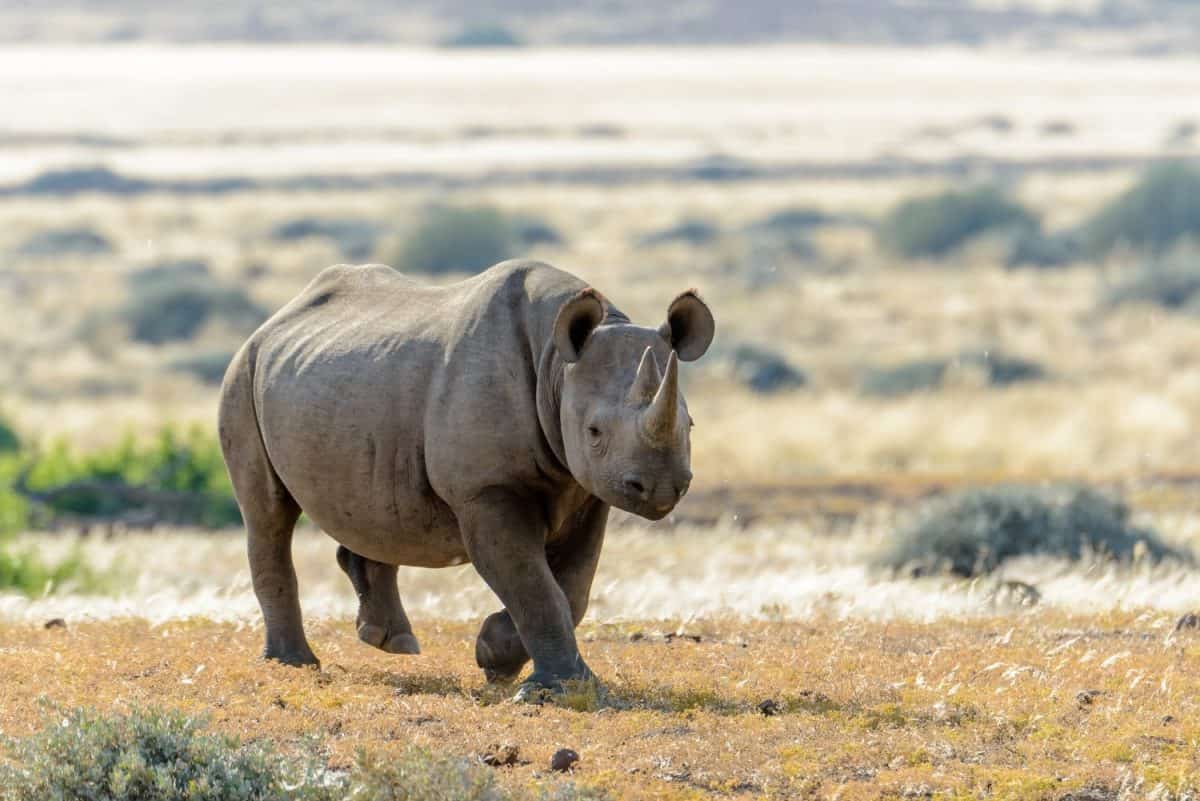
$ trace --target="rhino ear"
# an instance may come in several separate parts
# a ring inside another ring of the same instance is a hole
[[[710,310],[694,290],[689,289],[675,298],[668,308],[667,319],[659,329],[659,333],[669,342],[682,361],[694,361],[704,355],[711,343],[715,333],[715,322]]]
[[[579,359],[586,341],[592,332],[602,321],[605,315],[603,303],[598,292],[591,288],[586,288],[564,303],[559,311],[554,324],[553,341],[564,361],[568,363],[575,363]]]

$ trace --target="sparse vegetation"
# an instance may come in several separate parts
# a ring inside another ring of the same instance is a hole
[[[452,48],[499,48],[519,47],[524,43],[515,33],[505,26],[494,23],[476,23],[467,25],[458,32],[442,40],[441,46]]]
[[[134,275],[130,285],[131,297],[124,307],[118,311],[118,317],[128,325],[131,338],[136,341],[156,345],[192,339],[207,323],[217,321],[243,334],[250,332],[267,317],[266,311],[253,300],[241,286],[223,283],[196,267],[197,262],[186,261],[150,268]]]
[[[755,392],[767,393],[803,387],[808,384],[808,377],[803,371],[789,363],[783,356],[762,346],[750,344],[741,344],[734,348],[729,357],[734,377]]]
[[[1184,248],[1146,265],[1107,290],[1102,300],[1106,306],[1140,303],[1156,305],[1169,310],[1189,311],[1200,314],[1200,252],[1195,248]]]
[[[397,260],[398,267],[404,271],[437,274],[457,272],[475,273],[515,255],[514,235],[509,222],[501,212],[491,207],[475,206],[471,207],[439,207],[429,210],[404,245]]]
[[[1171,162],[1149,168],[1134,186],[1111,201],[1082,226],[1084,238],[1090,253],[1102,257],[1120,245],[1155,253],[1162,253],[1186,237],[1200,237],[1200,169],[1185,162]]]
[[[984,383],[989,386],[998,387],[1046,378],[1046,372],[1040,364],[1028,359],[989,349],[966,350],[953,358],[929,358],[915,360],[888,367],[874,367],[866,369],[860,384],[860,390],[864,395],[876,397],[895,397],[919,392],[932,391],[942,386],[949,372],[957,367],[981,371]]]
[[[234,355],[233,351],[223,350],[206,351],[174,359],[169,363],[168,368],[173,371],[191,375],[201,382],[211,386],[219,386],[223,380],[225,372]]]
[[[948,361],[941,359],[921,359],[890,367],[874,367],[867,370],[862,378],[860,386],[863,394],[876,397],[894,397],[922,391],[930,391],[940,387],[948,367]]]
[[[949,191],[935,195],[919,197],[903,201],[890,211],[880,225],[879,240],[886,248],[905,258],[941,258],[981,233],[1003,229],[1019,230],[1037,227],[1038,222],[1033,213],[1008,198],[998,188],[986,186],[963,191]]]
[[[43,729],[32,736],[8,740],[6,759],[0,759],[0,777],[5,801],[46,801],[50,799],[102,799],[112,801],[341,801],[352,798],[364,801],[607,801],[608,793],[567,782],[543,786],[537,793],[503,785],[495,771],[462,757],[441,756],[414,746],[386,757],[368,752],[359,753],[350,771],[329,771],[310,754],[287,759],[268,741],[248,744],[230,736],[206,733],[202,720],[179,712],[151,708],[110,715],[80,708],[47,716]]]
[[[33,235],[24,241],[17,249],[17,255],[42,259],[64,257],[83,257],[105,255],[112,253],[114,249],[110,241],[104,236],[87,227],[79,226],[44,230]]]
[[[274,240],[287,242],[313,238],[326,239],[336,244],[343,258],[358,262],[369,260],[375,251],[377,240],[381,233],[381,226],[366,220],[351,218],[325,218],[304,216],[292,219],[277,225],[270,234]]]
[[[0,487],[0,510],[9,509],[9,530],[67,522],[79,525],[125,523],[148,525],[171,523],[217,528],[240,524],[240,517],[216,439],[197,427],[184,431],[166,428],[150,441],[140,441],[131,434],[111,448],[80,454],[61,440],[45,451],[13,455],[7,461],[8,481]]]
[[[103,799],[113,801],[335,801],[344,798],[344,781],[320,782],[315,764],[289,765],[268,747],[243,745],[233,738],[204,734],[196,719],[174,712],[139,710],[110,717],[78,708],[50,721],[38,735],[9,742],[9,761],[0,763],[0,783],[5,787],[4,798],[13,801],[45,801],[49,799]]]
[[[1140,554],[1154,560],[1165,558],[1184,559],[1189,557],[1162,541],[1155,532],[1132,524],[1128,507],[1093,490],[1079,487],[1036,487],[1015,485],[1002,487],[966,490],[930,502],[918,512],[914,521],[898,533],[895,545],[879,559],[881,565],[919,575],[947,572],[969,577],[993,571],[1006,561],[1019,556],[1046,555],[1075,561],[1090,555],[1128,561]]]
[[[644,248],[648,248],[673,243],[683,243],[695,246],[700,246],[712,243],[718,239],[721,233],[719,227],[708,221],[697,218],[687,218],[675,224],[666,228],[641,235],[637,239],[636,246]]]

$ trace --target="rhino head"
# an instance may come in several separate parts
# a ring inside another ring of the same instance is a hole
[[[679,382],[679,360],[690,361],[700,358],[710,346],[716,327],[710,310],[692,290],[682,293],[669,306],[666,320],[658,329],[634,325],[617,312],[606,315],[604,303],[595,291],[588,288],[565,303],[559,311],[554,326],[554,344],[565,363],[560,398],[560,423],[568,468],[581,486],[608,504],[656,521],[670,513],[690,485],[690,430],[692,423]]]

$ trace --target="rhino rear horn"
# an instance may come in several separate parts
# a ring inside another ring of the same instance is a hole
[[[642,405],[652,401],[662,380],[662,375],[656,359],[653,353],[652,348],[648,346],[645,350],[639,364],[636,376],[627,396],[628,402],[634,405]]]
[[[665,444],[673,443],[678,411],[678,357],[673,351],[668,360],[665,374],[650,405],[643,414],[643,429],[650,442]]]

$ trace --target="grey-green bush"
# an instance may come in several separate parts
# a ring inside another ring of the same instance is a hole
[[[43,230],[32,235],[19,246],[16,251],[19,255],[34,258],[51,258],[69,256],[84,257],[111,254],[115,250],[109,240],[104,236],[87,227],[77,226]]]
[[[211,386],[216,386],[222,383],[226,370],[234,355],[233,351],[223,350],[216,351],[206,351],[177,358],[171,361],[167,366],[171,371],[191,375],[202,383]]]
[[[860,387],[861,392],[866,395],[878,397],[892,397],[940,388],[949,364],[945,359],[922,359],[894,366],[869,368],[863,376]]]
[[[1183,162],[1172,162],[1151,167],[1134,186],[1111,201],[1083,225],[1082,232],[1088,251],[1097,256],[1105,255],[1120,244],[1154,253],[1164,252],[1184,237],[1200,237],[1200,168]]]
[[[438,207],[429,210],[402,247],[396,264],[403,271],[435,274],[459,272],[476,273],[515,254],[515,238],[509,222],[501,212],[492,207],[475,207]]]
[[[155,345],[192,339],[209,320],[219,320],[237,331],[248,333],[268,317],[266,311],[251,299],[242,287],[220,282],[206,275],[190,276],[162,277],[132,283],[130,301],[117,313],[130,329],[130,336],[137,341]]]
[[[368,220],[348,218],[298,217],[279,224],[271,232],[272,238],[278,241],[295,241],[311,238],[326,239],[336,244],[343,257],[353,261],[364,261],[370,259],[375,250],[377,240],[382,232],[381,226]]]
[[[890,251],[906,258],[943,257],[979,234],[1000,229],[1037,229],[1038,219],[1028,210],[1011,200],[997,188],[986,186],[964,191],[952,191],[905,200],[890,210],[880,225],[878,234],[881,244]]]
[[[314,765],[293,766],[267,748],[242,745],[234,739],[201,733],[199,721],[176,713],[150,710],[112,716],[76,709],[31,737],[7,742],[11,762],[0,760],[0,783],[5,801],[45,801],[49,799],[113,801],[339,801],[345,797],[343,787],[313,780]]]
[[[682,243],[698,246],[712,243],[720,237],[720,228],[713,223],[699,218],[686,218],[673,225],[644,234],[637,239],[635,244],[639,247],[653,247],[673,243]]]
[[[545,782],[536,792],[502,787],[493,770],[462,758],[434,755],[417,747],[382,759],[363,752],[348,773],[329,773],[311,756],[287,760],[267,745],[245,745],[232,738],[205,734],[198,720],[175,712],[139,709],[123,716],[76,710],[49,721],[44,731],[25,739],[5,740],[8,760],[0,759],[0,797],[7,801],[266,801],[556,801],[608,801],[607,792],[558,781]]]
[[[734,377],[753,391],[761,393],[769,393],[802,387],[808,384],[807,375],[800,369],[790,364],[783,356],[765,347],[751,344],[740,344],[730,354],[730,362]]]
[[[914,575],[945,573],[969,577],[991,572],[1008,560],[1018,556],[1041,555],[1077,560],[1091,554],[1123,561],[1131,560],[1140,546],[1153,561],[1168,558],[1190,561],[1190,556],[1163,542],[1153,530],[1133,526],[1127,506],[1092,489],[1069,486],[1046,487],[1014,485],[961,491],[927,502],[908,525],[898,532],[893,546],[876,561],[881,566]]]
[[[493,23],[473,23],[465,26],[458,32],[443,39],[440,43],[442,47],[457,48],[477,48],[518,47],[523,44],[522,40],[514,33],[504,26]]]
[[[1149,263],[1107,290],[1102,299],[1104,304],[1111,307],[1131,303],[1153,304],[1169,310],[1184,310],[1200,313],[1200,250],[1186,248]]]

